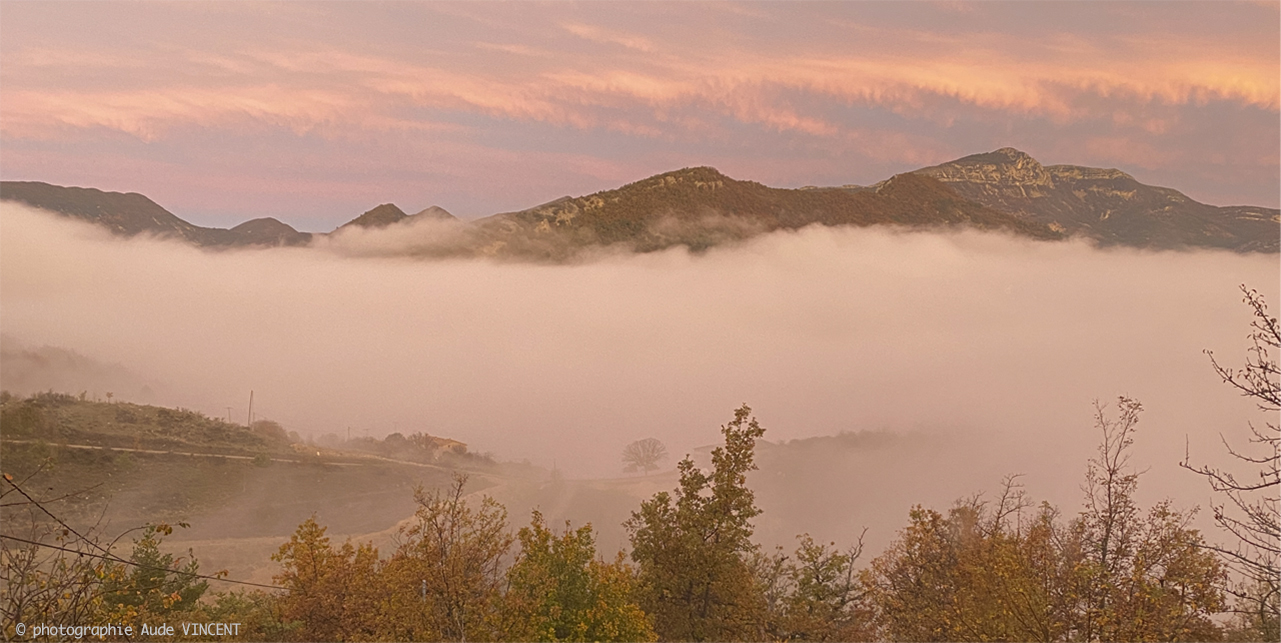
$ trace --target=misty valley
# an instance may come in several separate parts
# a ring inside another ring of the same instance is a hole
[[[1281,642],[1281,0],[1038,2],[627,1],[477,2],[472,0],[45,2],[0,0],[0,641],[457,641],[1057,641]]]
[[[436,228],[412,225],[364,236],[359,254],[331,244],[208,250],[162,236],[121,237],[88,223],[6,202],[3,211],[0,364],[6,637],[20,624],[174,627],[150,639],[316,640],[1187,640],[1275,638],[1276,331],[1276,255],[1262,251],[1124,249],[1078,239],[1039,241],[1008,231],[812,225],[763,233],[701,249],[615,250],[555,263],[402,253]],[[1222,490],[1225,479],[1249,487],[1262,474],[1262,491]]]

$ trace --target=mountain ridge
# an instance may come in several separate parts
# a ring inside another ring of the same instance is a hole
[[[1251,206],[1213,206],[1200,203],[1174,189],[1143,184],[1122,170],[1069,165],[1044,165],[1019,150],[1006,147],[914,171],[935,178],[966,198],[1054,229],[1071,236],[1086,236],[1106,245],[1126,245],[1158,248],[1213,247],[1244,251],[1278,252],[1278,210]]]
[[[583,196],[566,196],[537,206],[463,222],[436,205],[410,215],[391,202],[378,205],[326,234],[341,234],[349,228],[388,229],[425,219],[458,223],[466,229],[466,242],[448,253],[557,260],[567,258],[587,248],[618,245],[642,252],[683,245],[695,251],[779,229],[794,229],[808,225],[891,225],[920,228],[963,226],[1008,232],[1042,240],[1081,236],[1104,246],[1119,245],[1153,249],[1209,248],[1274,253],[1281,251],[1281,214],[1277,209],[1252,206],[1213,206],[1200,203],[1173,189],[1143,184],[1119,169],[1066,165],[1045,165],[1016,148],[1006,147],[903,173],[869,186],[774,188],[752,181],[734,179],[709,166],[695,166],[667,172]],[[3,180],[0,184],[0,197],[101,225],[124,237],[143,233],[181,239],[201,247],[278,246],[305,245],[327,233],[305,233],[271,217],[254,219],[229,229],[200,227],[183,220],[141,194]]]

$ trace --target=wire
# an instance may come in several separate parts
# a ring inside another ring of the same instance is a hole
[[[1,477],[19,493],[44,513],[55,520],[65,529],[74,534],[83,541],[109,556],[113,556],[109,550],[104,548],[95,541],[87,538],[81,534],[47,509],[43,504],[33,498],[22,489],[18,484],[14,482],[9,474],[5,474]],[[122,559],[116,558],[121,562],[127,562]]]
[[[11,475],[5,474],[1,477],[32,504],[57,522],[84,542],[99,550],[102,554],[80,551],[21,538],[0,533],[0,538],[11,540],[28,544],[112,561],[118,563],[156,571],[162,571],[192,577],[219,581],[228,583],[272,589],[284,589],[279,586],[227,579],[217,576],[205,575],[162,567],[142,564],[122,558],[90,539],[81,534],[43,506],[41,502],[33,498],[14,482]]]
[[[272,589],[285,589],[278,586],[229,579],[218,576],[200,574],[156,566],[147,565],[109,555],[96,554],[91,552],[86,552],[3,534],[0,534],[0,538],[75,554],[79,555],[108,560],[149,570],[162,571],[178,574],[194,578],[213,580],[228,583]]]

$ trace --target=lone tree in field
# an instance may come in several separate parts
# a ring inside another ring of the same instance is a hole
[[[627,445],[623,450],[622,459],[625,464],[625,472],[633,472],[639,470],[645,473],[658,469],[658,463],[667,458],[668,453],[664,444],[655,438],[646,438]]]

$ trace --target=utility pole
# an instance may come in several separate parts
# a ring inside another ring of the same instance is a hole
[[[251,389],[249,400],[249,408],[247,416],[248,420],[247,424],[247,428],[252,428],[252,410],[254,393]]]

